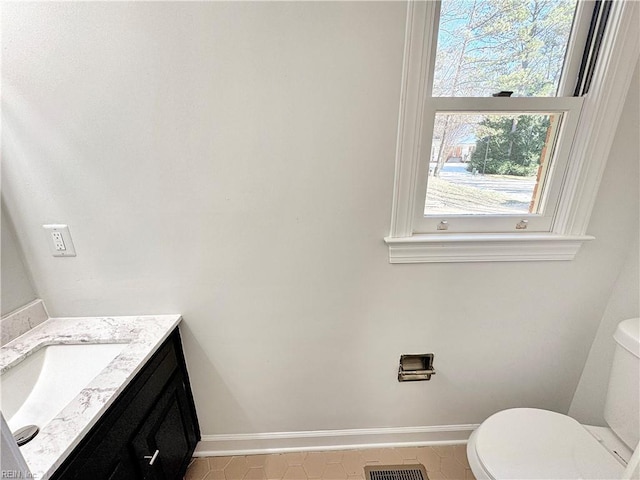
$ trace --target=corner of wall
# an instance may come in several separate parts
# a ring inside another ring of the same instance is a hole
[[[604,409],[608,385],[608,380],[615,348],[615,344],[612,337],[619,322],[628,318],[640,316],[640,274],[639,241],[637,236],[632,244],[624,265],[617,279],[592,345],[579,382],[569,409],[569,415],[576,419],[581,423],[600,426],[606,425],[604,418]]]
[[[25,263],[23,254],[12,223],[3,200],[0,211],[1,223],[0,229],[1,237],[1,276],[0,285],[2,286],[0,302],[2,315],[5,315],[35,300],[38,296],[33,284],[30,273]]]

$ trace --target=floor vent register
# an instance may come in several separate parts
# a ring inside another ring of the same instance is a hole
[[[420,464],[414,465],[396,465],[366,466],[365,469],[365,476],[366,480],[428,480],[427,472],[424,466]]]

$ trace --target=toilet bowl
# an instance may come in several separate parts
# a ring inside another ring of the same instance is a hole
[[[625,469],[624,461],[609,449],[620,451],[620,445],[604,445],[585,427],[570,417],[546,410],[526,408],[518,408],[499,412],[488,418],[472,435],[467,445],[467,455],[473,473],[478,480],[519,479],[551,479],[555,480],[568,479],[620,479]],[[631,453],[626,447],[621,455],[630,457]]]
[[[472,472],[478,480],[548,479],[552,480],[575,479],[622,479],[633,450],[637,448],[640,431],[639,415],[640,405],[640,319],[631,319],[620,323],[614,336],[616,347],[605,407],[604,418],[610,428],[584,426],[572,418],[562,414],[546,410],[531,408],[515,408],[498,412],[487,419],[472,433],[467,445],[467,455]]]

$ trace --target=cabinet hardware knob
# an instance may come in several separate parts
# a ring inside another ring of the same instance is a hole
[[[159,450],[156,450],[152,456],[145,456],[142,458],[146,459],[150,459],[149,464],[149,465],[153,465],[158,456],[160,452]]]

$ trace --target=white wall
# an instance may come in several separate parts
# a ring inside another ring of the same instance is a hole
[[[181,312],[185,317],[184,342],[203,434],[288,431],[477,423],[498,409],[527,405],[567,412],[595,334],[638,224],[627,218],[638,210],[638,150],[620,144],[606,171],[589,233],[596,236],[572,262],[389,265],[383,238],[389,229],[406,5],[398,2],[196,3],[19,3],[3,5],[3,191],[39,292],[53,316]],[[429,382],[398,384],[396,374],[400,353],[434,352],[437,375]],[[76,258],[52,258],[41,234],[42,223],[69,223],[78,254]]]
[[[1,279],[0,288],[1,296],[0,298],[1,314],[4,315],[32,301],[37,297],[29,278],[29,275],[24,264],[19,245],[15,237],[15,233],[12,225],[6,213],[3,204],[2,208],[0,232],[1,230],[1,257],[0,261]]]
[[[582,423],[593,425],[606,425],[603,414],[604,410],[610,370],[616,345],[613,336],[618,323],[623,320],[640,316],[638,304],[640,287],[639,274],[638,241],[636,240],[632,245],[624,267],[615,284],[614,290],[607,305],[602,321],[599,327],[568,413]]]
[[[616,345],[613,336],[618,323],[623,320],[640,316],[639,301],[640,284],[638,242],[637,238],[632,244],[625,264],[615,284],[614,289],[608,303],[601,323],[599,327],[572,402],[570,407],[569,414],[583,423],[593,425],[606,425],[603,414],[610,370]]]
[[[627,212],[626,221],[631,226],[634,233],[626,247],[626,257],[619,275],[614,285],[603,316],[595,337],[580,380],[570,407],[569,414],[583,423],[602,426],[606,424],[603,416],[610,370],[616,343],[612,337],[619,322],[626,319],[640,316],[640,261],[639,257],[640,243],[640,202],[636,201]],[[640,75],[637,65],[626,102],[626,110],[617,132],[611,157],[613,162],[628,152],[634,152],[637,159],[639,147],[638,138],[640,127]],[[640,163],[629,164],[628,176],[637,180],[639,177]],[[606,183],[601,188],[601,192],[618,187],[614,183]],[[606,218],[606,212],[601,213],[595,211],[596,218]],[[603,205],[599,203],[597,209],[602,211]]]

